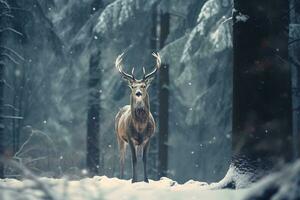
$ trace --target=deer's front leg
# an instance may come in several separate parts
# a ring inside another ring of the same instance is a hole
[[[145,144],[143,150],[143,159],[144,175],[144,182],[150,183],[149,182],[147,174],[147,155],[150,142],[150,140],[148,140]]]
[[[129,139],[129,145],[131,150],[132,158],[132,183],[137,182],[137,170],[136,172],[137,161],[136,150],[133,143],[131,139]]]
[[[123,179],[124,175],[124,168],[125,160],[126,146],[125,142],[120,139],[118,140],[119,144],[120,158],[120,178]]]

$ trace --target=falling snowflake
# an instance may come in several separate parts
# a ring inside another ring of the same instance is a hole
[[[82,168],[81,173],[84,175],[88,174],[88,170],[87,169],[83,169]]]

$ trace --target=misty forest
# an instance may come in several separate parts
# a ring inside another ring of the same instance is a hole
[[[220,199],[224,200],[243,199],[252,200],[275,199],[295,200],[300,198],[300,0],[294,0],[59,0],[0,0],[0,200],[26,199],[30,200],[117,199]]]

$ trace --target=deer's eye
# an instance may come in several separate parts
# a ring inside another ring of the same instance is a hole
[[[145,85],[141,85],[141,88],[145,88],[146,86]]]

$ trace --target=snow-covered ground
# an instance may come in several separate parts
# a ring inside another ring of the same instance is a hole
[[[96,176],[92,178],[86,178],[79,180],[69,180],[65,178],[58,179],[50,178],[38,178],[33,175],[27,170],[23,170],[25,176],[31,179],[18,180],[14,179],[4,179],[0,180],[0,199],[3,200],[38,200],[42,199],[53,200],[91,200],[95,199],[99,200],[103,199],[108,200],[142,200],[169,199],[173,200],[190,199],[219,200],[239,200],[270,199],[275,200],[279,199],[292,200],[296,200],[300,199],[300,160],[293,164],[285,167],[280,171],[269,175],[257,182],[252,184],[244,185],[245,188],[235,189],[222,189],[226,182],[232,181],[236,186],[238,180],[248,182],[243,176],[246,174],[238,174],[232,171],[234,168],[228,171],[227,175],[218,183],[208,184],[204,182],[195,181],[191,180],[183,184],[178,184],[177,182],[167,178],[162,178],[158,181],[150,180],[150,183],[139,182],[132,184],[130,180],[121,180],[117,178],[109,178],[105,176]]]
[[[174,200],[178,199],[207,199],[211,200],[218,199],[227,200],[241,199],[247,190],[243,189],[239,190],[221,189],[223,190],[209,190],[210,186],[205,183],[194,181],[189,181],[184,184],[178,184],[174,181],[167,178],[163,178],[158,181],[154,181],[150,180],[150,183],[139,182],[133,184],[128,180],[122,180],[115,178],[109,178],[105,176],[96,176],[92,178],[87,178],[80,180],[72,181],[68,181],[65,179],[59,179],[43,178],[39,179],[44,183],[47,183],[46,190],[41,188],[34,181],[30,180],[19,181],[14,179],[7,179],[1,182],[1,200],[24,199],[36,200],[37,199],[44,199],[45,195],[50,199],[68,199],[72,200],[95,199],[127,200],[140,199],[146,200],[161,199],[170,199]]]

